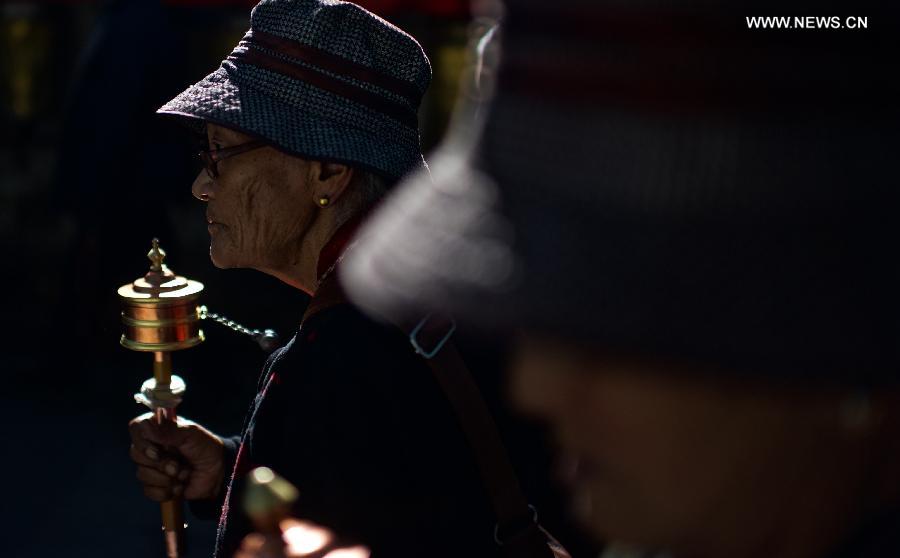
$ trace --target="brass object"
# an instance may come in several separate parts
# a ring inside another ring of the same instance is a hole
[[[117,290],[123,305],[122,320],[125,329],[119,343],[132,350],[150,352],[179,350],[195,346],[204,340],[203,332],[199,329],[200,315],[197,303],[204,284],[174,274],[164,263],[166,253],[159,246],[158,239],[154,239],[148,257],[151,261],[150,271],[132,283],[124,285]]]
[[[154,238],[148,256],[151,263],[149,271],[143,276],[119,288],[118,293],[123,306],[122,317],[124,332],[120,340],[121,345],[132,350],[153,353],[153,377],[144,382],[139,393],[134,396],[136,401],[150,407],[158,423],[177,421],[176,409],[186,389],[184,380],[172,373],[171,351],[193,347],[205,339],[199,327],[200,312],[197,302],[204,287],[201,283],[178,276],[164,264],[166,253]],[[183,554],[183,504],[179,498],[161,503],[163,530],[167,558],[177,558]]]
[[[243,507],[245,512],[251,519],[256,529],[261,532],[275,531],[281,520],[286,518],[299,495],[298,490],[289,482],[276,474],[267,467],[257,467],[251,471],[247,478],[247,483],[243,498]]]

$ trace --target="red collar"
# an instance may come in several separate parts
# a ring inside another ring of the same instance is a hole
[[[353,217],[338,228],[338,229],[328,241],[320,252],[317,264],[317,277],[320,282],[338,262],[352,240],[367,214],[363,213]]]

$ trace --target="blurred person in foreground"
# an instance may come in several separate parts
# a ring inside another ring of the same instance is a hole
[[[255,531],[244,538],[234,558],[370,558],[369,548],[356,544],[347,545],[335,532],[314,523],[290,517],[289,513],[299,497],[296,487],[267,467],[258,467],[248,472],[243,501],[243,509],[253,525]]]
[[[374,314],[397,320],[423,305],[469,322],[521,332],[509,391],[523,411],[545,418],[557,434],[574,505],[584,525],[609,544],[607,556],[671,556],[675,558],[864,558],[900,556],[900,270],[894,252],[900,233],[894,155],[898,151],[897,84],[887,69],[888,37],[896,34],[897,15],[879,17],[880,32],[852,34],[848,29],[817,33],[749,29],[734,5],[711,1],[659,8],[611,3],[508,1],[500,75],[487,121],[464,126],[431,158],[433,182],[421,176],[401,186],[360,233],[361,241],[345,263],[344,283],[351,297]],[[799,12],[840,12],[839,5],[791,5]]]
[[[426,167],[419,146],[417,108],[430,80],[431,68],[418,42],[399,29],[352,3],[318,0],[263,0],[253,9],[249,31],[220,68],[167,103],[158,112],[205,128],[208,147],[200,153],[205,165],[192,186],[194,196],[207,204],[211,259],[218,268],[253,267],[313,296],[295,336],[268,359],[241,437],[223,438],[188,420],[160,427],[146,414],[131,422],[132,456],[146,495],[154,500],[188,499],[196,515],[220,518],[215,555],[231,557],[251,526],[233,501],[251,467],[265,465],[277,470],[303,493],[291,514],[327,527],[370,548],[374,557],[495,556],[499,551],[491,535],[494,522],[469,449],[452,412],[428,368],[398,328],[376,324],[342,300],[334,278],[357,223],[392,183],[412,170]]]

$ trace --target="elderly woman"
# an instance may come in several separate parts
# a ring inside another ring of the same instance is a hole
[[[584,525],[610,544],[609,556],[657,554],[681,558],[870,558],[900,555],[900,366],[896,251],[898,198],[892,153],[900,149],[896,126],[896,89],[875,36],[862,40],[840,35],[759,34],[734,26],[744,18],[711,1],[655,11],[648,4],[544,2],[524,0],[510,5],[498,91],[483,132],[469,141],[481,147],[473,160],[458,141],[433,160],[434,187],[404,186],[374,219],[344,267],[348,293],[372,311],[398,316],[421,304],[494,327],[517,328],[521,333],[510,393],[524,410],[546,419],[558,435],[574,503]],[[662,20],[665,33],[652,32]]]
[[[218,268],[253,267],[313,296],[296,336],[269,358],[241,437],[225,439],[183,418],[177,428],[160,428],[145,416],[131,421],[132,455],[147,497],[161,501],[180,496],[192,502],[195,512],[219,517],[216,555],[229,557],[250,527],[233,501],[249,468],[262,464],[276,470],[301,490],[293,515],[333,528],[345,538],[365,543],[375,556],[494,556],[499,552],[493,540],[491,511],[467,445],[435,380],[399,329],[373,322],[342,301],[334,277],[342,254],[361,216],[398,177],[425,166],[419,147],[417,108],[430,79],[430,65],[415,39],[354,4],[321,0],[263,0],[253,9],[250,29],[221,67],[162,107],[159,112],[204,127],[209,148],[200,153],[205,165],[192,186],[193,196],[206,203],[211,259]]]

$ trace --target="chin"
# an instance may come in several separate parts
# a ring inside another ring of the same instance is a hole
[[[228,269],[237,267],[235,262],[233,256],[226,251],[218,250],[214,244],[211,244],[209,253],[211,261],[216,268],[221,269]]]

